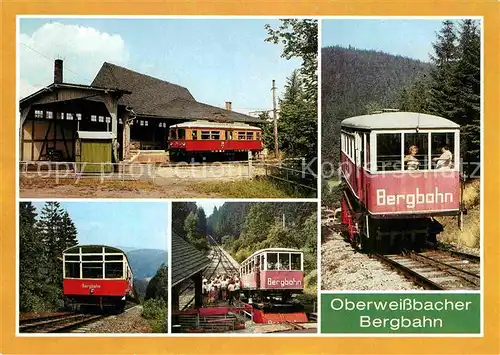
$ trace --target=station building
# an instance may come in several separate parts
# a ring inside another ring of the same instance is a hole
[[[63,161],[76,161],[75,144],[78,137],[89,135],[81,132],[108,132],[112,139],[110,161],[117,162],[129,159],[134,152],[144,150],[166,151],[168,147],[168,132],[171,125],[187,121],[204,120],[219,122],[235,122],[256,123],[262,121],[257,118],[231,111],[231,102],[226,102],[224,109],[196,101],[187,88],[119,66],[105,62],[90,85],[66,83],[63,79],[63,60],[57,59],[54,64],[54,80],[52,84],[20,100],[19,104],[20,116],[20,161],[52,160],[54,156]]]

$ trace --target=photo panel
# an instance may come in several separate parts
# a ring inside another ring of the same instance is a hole
[[[20,17],[18,27],[19,97],[19,186],[21,198],[295,198],[317,198],[318,132],[318,19],[240,18],[164,18]]]
[[[481,258],[481,152],[482,22],[480,18],[379,18],[375,19],[325,19],[322,23],[321,66],[322,84],[322,176],[321,247],[322,333],[403,334],[461,334],[476,335],[482,333],[481,286],[482,269]]]
[[[68,335],[80,335],[91,336],[101,334],[168,333],[168,256],[170,244],[167,237],[170,214],[168,202],[127,202],[123,201],[105,202],[88,201],[80,202],[38,201],[23,201],[19,203],[19,213],[18,328],[19,336]]]
[[[195,202],[172,202],[172,239],[171,324],[173,333],[259,334],[317,333],[317,204],[309,202],[239,202],[219,200],[200,200]]]

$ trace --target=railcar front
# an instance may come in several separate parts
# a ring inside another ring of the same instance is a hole
[[[71,307],[76,308],[89,307],[108,308],[112,308],[123,312],[127,298],[133,298],[133,274],[126,255],[122,250],[113,247],[100,245],[79,245],[66,249],[63,253],[63,292]]]
[[[461,216],[463,212],[461,197],[459,126],[445,118],[425,114],[406,112],[384,112],[376,114],[353,117],[343,121],[341,127],[341,177],[346,186],[341,203],[342,211],[342,220],[346,234],[355,246],[362,249],[376,249],[380,251],[390,251],[415,248],[419,249],[436,242],[436,236],[443,228],[433,217],[445,215]]]
[[[303,289],[303,254],[300,250],[285,248],[270,248],[257,251],[248,258],[241,264],[240,269],[242,288],[248,295],[262,299],[269,297],[279,297],[283,300],[288,300],[292,294],[302,293]]]

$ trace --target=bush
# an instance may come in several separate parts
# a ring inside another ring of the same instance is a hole
[[[154,333],[161,333],[165,332],[167,328],[167,324],[168,310],[167,303],[162,299],[150,299],[144,302],[143,307],[142,317],[152,321],[152,329]]]

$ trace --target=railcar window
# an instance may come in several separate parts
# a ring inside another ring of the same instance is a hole
[[[178,132],[178,139],[185,139],[185,129],[179,129]]]
[[[87,255],[83,254],[82,257],[82,261],[103,261],[103,255]]]
[[[300,271],[301,269],[301,254],[297,253],[292,253],[291,256],[291,270]]]
[[[123,262],[106,262],[105,265],[105,278],[122,278],[123,276]]]
[[[254,138],[254,133],[252,132],[246,132],[246,139],[249,140],[253,140]]]
[[[377,134],[377,171],[397,171],[401,170],[401,159],[402,155],[401,148],[401,133],[384,133],[382,134]]]
[[[370,146],[370,133],[367,133],[365,134],[366,138],[366,143],[365,150],[366,154],[365,163],[365,167],[368,169],[370,169],[370,159],[371,155]]]
[[[276,270],[277,258],[277,253],[268,253],[267,256],[267,270]]]
[[[80,253],[80,249],[79,251],[80,248],[75,248],[70,250],[69,250],[64,253],[67,254],[78,254]]]
[[[404,170],[424,170],[428,169],[428,133],[404,133],[405,148],[404,157]]]
[[[177,133],[175,129],[170,129],[169,134],[169,138],[172,139],[177,139]]]
[[[99,246],[87,246],[82,248],[82,252],[85,254],[86,253],[102,253],[103,249],[103,247]]]
[[[289,270],[290,268],[290,253],[280,253],[278,254],[279,256],[278,269],[281,270]]]
[[[431,161],[433,169],[452,169],[454,166],[454,161],[456,152],[454,139],[455,133],[431,133]]]
[[[80,256],[78,255],[65,255],[65,260],[68,261],[80,261]]]
[[[245,140],[246,138],[245,132],[238,132],[238,140]]]
[[[220,132],[218,131],[211,131],[211,139],[215,140],[219,140],[220,138]]]
[[[192,135],[192,140],[197,140],[198,138],[198,131],[196,130],[192,130],[192,134],[191,137]]]
[[[201,138],[202,140],[206,140],[210,139],[210,131],[201,131]]]
[[[261,132],[257,132],[257,140],[261,140],[262,138],[262,133]]]
[[[78,262],[66,262],[65,265],[65,277],[68,278],[80,278],[80,263]]]
[[[264,268],[264,255],[260,255],[260,270],[263,270]]]
[[[108,261],[119,261],[123,260],[123,255],[105,255],[105,260]]]
[[[86,262],[82,263],[82,278],[103,278],[103,264],[101,263],[84,263]]]
[[[226,140],[232,140],[232,135],[231,131],[226,130],[225,133]]]

